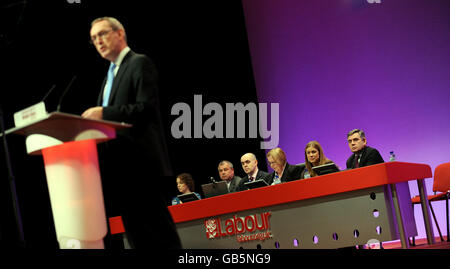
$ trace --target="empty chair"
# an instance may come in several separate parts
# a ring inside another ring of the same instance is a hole
[[[436,218],[431,202],[437,201],[446,200],[446,210],[447,238],[447,242],[450,242],[449,237],[449,205],[448,200],[450,195],[449,190],[450,192],[450,163],[444,163],[437,166],[434,173],[433,192],[436,194],[427,196],[432,214],[442,242],[444,240],[441,231],[437,222]],[[420,196],[416,196],[411,199],[413,204],[420,204],[421,201]]]

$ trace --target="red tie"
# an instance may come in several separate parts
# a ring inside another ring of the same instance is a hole
[[[251,183],[254,179],[254,177],[252,176],[251,177],[250,175],[249,180]]]

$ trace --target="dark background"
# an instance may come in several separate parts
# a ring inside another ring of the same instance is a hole
[[[184,172],[192,173],[197,189],[202,195],[200,185],[208,183],[211,176],[218,178],[217,165],[223,159],[229,160],[235,165],[235,173],[241,176],[245,175],[238,161],[245,152],[253,152],[257,155],[260,169],[266,170],[265,153],[260,148],[260,139],[174,139],[170,132],[170,124],[178,117],[170,115],[171,107],[178,102],[188,103],[193,110],[194,94],[202,94],[204,105],[210,102],[217,102],[225,109],[225,102],[257,103],[256,93],[241,2],[236,0],[210,1],[115,1],[107,0],[93,1],[83,0],[79,3],[70,3],[65,0],[43,1],[3,1],[0,5],[0,73],[1,79],[0,104],[4,113],[6,129],[13,128],[13,113],[39,102],[53,85],[57,87],[45,100],[47,111],[54,112],[61,94],[74,75],[78,77],[62,102],[61,111],[80,115],[85,109],[94,106],[109,63],[100,57],[93,46],[88,43],[90,24],[93,19],[104,16],[113,16],[123,23],[127,33],[129,47],[139,53],[147,54],[154,61],[159,72],[161,107],[171,159],[175,175]],[[42,157],[27,155],[23,136],[8,135],[8,142],[23,222],[26,246],[30,248],[57,248],[52,216]],[[14,244],[17,235],[14,228],[14,217],[7,178],[8,174],[2,145],[0,164],[0,186],[1,242]],[[175,177],[166,179],[161,190],[152,189],[152,177],[143,175],[142,180],[148,181],[148,192],[161,191],[168,201],[177,194]],[[204,121],[210,117],[205,115]]]

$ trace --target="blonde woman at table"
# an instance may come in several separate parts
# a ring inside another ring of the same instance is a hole
[[[287,158],[285,152],[280,148],[278,147],[271,150],[267,153],[267,161],[270,166],[274,171],[266,177],[266,181],[267,181],[269,185],[275,185],[277,184],[301,179],[301,176],[304,166],[292,165],[287,162]]]

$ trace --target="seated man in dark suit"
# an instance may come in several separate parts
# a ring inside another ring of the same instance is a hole
[[[233,192],[237,191],[237,188],[239,183],[242,179],[234,174],[234,170],[233,165],[232,163],[226,160],[224,160],[219,163],[218,168],[219,175],[221,179],[227,183],[228,190],[230,193]]]
[[[236,191],[240,191],[247,190],[247,188],[244,184],[247,182],[250,182],[262,179],[265,180],[268,175],[268,173],[260,170],[258,168],[258,162],[255,155],[252,153],[246,153],[241,157],[241,161],[242,167],[247,176],[243,177],[239,184]]]
[[[302,172],[304,167],[294,165],[290,165],[287,161],[286,154],[281,148],[278,147],[271,150],[267,154],[267,159],[269,164],[274,171],[269,175],[266,179],[269,185],[273,185],[285,182],[301,179]]]
[[[348,159],[346,163],[347,169],[352,169],[376,164],[385,162],[379,152],[374,148],[367,146],[367,142],[364,131],[358,129],[354,129],[348,133],[347,138],[348,144],[350,149],[353,153]]]

